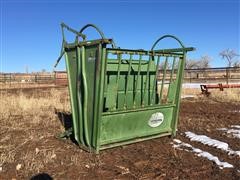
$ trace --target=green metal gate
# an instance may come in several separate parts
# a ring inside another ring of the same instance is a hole
[[[122,49],[116,48],[113,40],[105,38],[103,33],[93,24],[89,24],[83,27],[79,32],[62,23],[63,42],[61,54],[57,62],[58,63],[62,56],[65,55],[66,65],[67,70],[72,113],[73,127],[73,134],[75,139],[83,149],[98,152],[103,149],[168,135],[176,135],[177,122],[179,109],[181,86],[187,51],[191,51],[195,48],[187,48],[174,36],[170,35],[166,35],[160,38],[155,42],[150,51],[142,50]],[[181,48],[154,50],[155,46],[164,38],[173,38],[180,44]],[[101,39],[88,41],[82,32],[89,27],[93,27],[100,33]],[[67,43],[64,34],[64,28],[76,34],[76,40],[72,43]]]

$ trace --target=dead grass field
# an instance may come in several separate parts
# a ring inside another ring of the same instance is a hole
[[[220,90],[217,90],[211,91],[211,94],[212,98],[216,99],[223,102],[240,102],[240,89],[224,89],[224,91],[220,92],[218,91]]]
[[[225,89],[222,91],[221,91],[218,89],[211,89],[209,92],[211,93],[209,97],[210,99],[214,99],[218,101],[225,102],[240,102],[240,89],[234,89],[228,88],[230,89]],[[201,92],[200,87],[199,89],[193,88],[186,88],[182,89],[182,97],[187,96],[191,96],[191,95],[195,97],[196,98],[201,97],[203,96]]]
[[[69,112],[70,108],[67,90],[61,91],[54,89],[45,91],[39,90],[38,91],[28,92],[17,91],[16,93],[10,93],[7,91],[1,91],[0,110],[1,136],[0,141],[0,169],[4,168],[3,164],[15,164],[17,169],[25,170],[29,172],[34,171],[38,172],[46,163],[52,162],[55,156],[55,150],[51,148],[41,148],[41,144],[34,149],[30,148],[23,154],[21,153],[22,149],[30,144],[38,144],[39,140],[45,139],[47,143],[47,139],[56,135],[56,127],[60,133],[64,129],[57,117],[56,111],[58,110],[62,112]]]
[[[6,91],[0,91],[0,179],[28,179],[39,173],[47,173],[52,177],[58,179],[141,179],[214,179],[236,179],[240,178],[240,173],[236,170],[221,170],[214,164],[206,160],[188,153],[174,149],[171,144],[171,139],[167,137],[103,151],[100,155],[96,155],[84,152],[75,144],[69,140],[64,141],[55,137],[65,129],[61,123],[61,114],[70,114],[70,104],[67,89],[34,90],[16,91],[12,92]],[[211,134],[215,137],[220,136],[220,139],[225,139],[213,130],[217,127],[225,127],[229,124],[236,124],[240,122],[239,114],[240,96],[240,91],[231,89],[222,92],[218,90],[214,91],[209,98],[203,97],[199,89],[198,91],[194,90],[183,90],[183,94],[197,94],[195,98],[189,100],[185,98],[182,102],[180,116],[178,138],[184,139],[180,134],[187,130],[192,130],[204,133]],[[233,159],[228,160],[240,170],[240,159]],[[232,148],[240,148],[239,140],[230,140]],[[222,155],[223,154],[211,149],[209,151]],[[229,159],[224,154],[223,159]]]

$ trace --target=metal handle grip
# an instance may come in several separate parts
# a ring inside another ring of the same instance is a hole
[[[81,33],[86,29],[89,27],[93,27],[100,35],[102,39],[105,39],[105,35],[104,34],[96,25],[92,24],[88,24],[86,25],[80,29],[79,33]],[[113,48],[116,48],[116,46],[114,41],[113,38],[111,43]],[[85,38],[84,39],[85,41]]]
[[[104,33],[95,25],[93,24],[88,24],[86,25],[80,29],[79,33],[82,34],[82,33],[85,29],[89,27],[93,27],[100,35],[102,39],[105,39]]]

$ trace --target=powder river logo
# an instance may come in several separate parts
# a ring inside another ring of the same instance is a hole
[[[153,114],[152,115],[150,119],[149,118],[148,125],[151,127],[157,127],[161,125],[164,120],[164,115],[162,113],[158,112]]]

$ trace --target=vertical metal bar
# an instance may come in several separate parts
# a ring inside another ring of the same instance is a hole
[[[152,59],[151,61],[151,56],[149,56],[149,60],[147,69],[147,73],[146,78],[144,90],[143,97],[141,105],[144,106],[144,101],[146,93],[147,86],[149,78],[149,69],[151,65]]]
[[[117,71],[116,86],[116,93],[115,108],[117,109],[118,104],[117,103],[118,97],[118,93],[119,83],[120,75],[121,61],[121,57],[122,57],[120,53],[117,55],[118,59],[117,57],[118,61],[118,67]]]
[[[138,89],[138,83],[141,69],[141,65],[142,55],[140,55],[138,67],[138,72],[136,81],[135,85],[134,89],[135,87],[134,91],[133,104],[134,108],[136,104],[136,97],[138,92],[137,87]]]
[[[229,82],[229,68],[227,66],[226,71],[226,84],[230,83]]]
[[[181,68],[178,69],[177,76],[177,88],[176,92],[175,101],[176,107],[174,109],[173,117],[176,117],[173,120],[171,126],[172,124],[172,128],[173,130],[172,135],[175,136],[176,134],[176,130],[178,118],[180,102],[181,93],[183,77],[184,70],[186,58],[186,52],[184,52],[183,57],[182,56],[179,60],[179,65],[180,63],[179,67]]]
[[[156,91],[155,87],[156,89],[156,85],[159,85],[157,84],[158,80],[157,82],[158,71],[160,59],[160,56],[158,56],[157,61],[157,63],[155,71],[156,72],[155,75],[153,83],[152,93],[151,98],[151,106],[153,104],[152,101],[153,101],[153,97],[155,96]],[[154,55],[153,58],[154,60]]]
[[[99,92],[99,101],[97,123],[96,133],[96,137],[97,137],[95,142],[96,144],[96,151],[98,152],[100,148],[100,143],[101,125],[102,113],[103,109],[104,95],[106,77],[107,61],[107,57],[106,46],[102,47],[102,53],[100,61],[101,66],[100,67],[100,74],[99,85],[100,83]]]
[[[98,127],[97,127],[98,115],[99,111],[98,110],[99,105],[99,101],[101,101],[99,97],[99,82],[101,78],[101,62],[102,56],[101,58],[102,52],[102,44],[100,43],[97,48],[97,58],[95,62],[95,71],[94,94],[94,108],[93,112],[94,114],[93,119],[93,123],[92,140],[92,146],[93,144],[96,149],[96,141],[97,137],[96,136],[96,132]]]
[[[167,66],[168,56],[167,56],[165,60],[164,67],[163,66],[164,71],[163,74],[161,87],[159,101],[159,105],[161,103],[162,97],[164,86],[165,79]]]
[[[70,66],[69,62],[68,55],[69,54],[65,53],[65,59],[66,65],[68,76],[68,83],[69,85],[68,89],[69,87],[70,100],[72,112],[73,121],[73,125],[74,137],[75,137],[77,142],[79,142],[78,130],[77,125],[78,118],[78,114],[76,114],[74,103],[74,98],[75,98],[73,94],[73,89],[71,81],[72,79],[72,75],[70,71]]]
[[[80,93],[81,89],[81,64],[80,49],[81,48],[77,47],[77,72],[76,70],[77,78],[77,89],[76,87],[77,91],[78,106],[79,112],[79,116],[81,117],[78,117],[79,125],[80,133],[79,131],[80,139],[81,144],[85,145],[85,143],[83,137],[83,120],[82,113],[83,115],[82,110],[82,102],[81,91]]]
[[[83,109],[83,114],[84,126],[83,124],[85,135],[86,145],[90,148],[89,134],[88,129],[88,121],[87,117],[88,109],[87,111],[88,99],[88,90],[86,76],[86,71],[85,60],[86,62],[85,55],[85,48],[86,47],[82,46],[82,72],[83,82],[84,92]]]
[[[174,55],[173,60],[172,69],[170,78],[170,82],[172,82],[172,80],[174,72],[175,68],[174,70],[175,66],[176,58]]]
[[[121,60],[121,54],[118,54],[118,67],[117,72],[118,70],[117,76],[116,83],[118,86],[118,83],[120,76]]]
[[[126,103],[127,101],[127,95],[128,91],[129,79],[128,81],[129,77],[132,64],[132,54],[130,54],[129,64],[128,68],[128,72],[126,82],[127,80],[126,85],[125,93],[124,104],[124,109],[128,108],[127,107]]]
[[[167,98],[167,100],[170,92],[170,84],[171,84],[174,72],[174,69],[176,58],[174,55],[173,59],[171,72],[170,77],[168,89]]]

